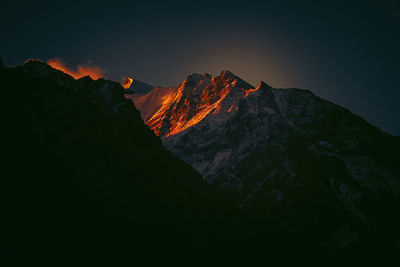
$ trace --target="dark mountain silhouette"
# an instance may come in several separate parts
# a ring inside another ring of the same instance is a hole
[[[120,85],[103,79],[94,81],[87,77],[77,80],[40,62],[31,62],[23,66],[50,72],[40,78],[25,74],[18,68],[1,71],[1,83],[4,92],[2,110],[4,135],[3,142],[5,185],[7,209],[8,248],[15,252],[14,258],[35,265],[49,264],[55,266],[62,263],[78,264],[80,260],[99,265],[108,254],[112,263],[118,262],[121,257],[139,256],[200,246],[215,234],[214,225],[221,225],[222,211],[229,213],[224,204],[196,171],[164,149],[159,139],[144,124],[138,112],[131,103],[122,96],[124,92]]]
[[[232,172],[242,180],[244,191],[230,190],[236,186],[233,179],[230,185],[222,173],[210,184],[194,169],[164,148],[160,139],[147,127],[129,98],[135,98],[117,83],[104,79],[94,80],[87,76],[77,80],[41,62],[31,61],[19,67],[0,69],[3,98],[2,111],[3,122],[4,188],[7,253],[17,265],[52,266],[101,265],[111,266],[133,264],[141,260],[167,262],[173,259],[186,260],[185,264],[201,261],[216,263],[212,258],[222,260],[221,264],[236,263],[243,258],[246,265],[259,259],[267,263],[277,258],[282,262],[304,258],[325,259],[324,264],[337,261],[362,264],[377,256],[387,258],[396,254],[399,248],[398,211],[399,204],[395,182],[390,187],[387,183],[398,176],[398,168],[393,153],[398,147],[399,139],[381,133],[356,116],[347,117],[347,111],[329,105],[325,116],[314,122],[286,110],[283,116],[289,119],[284,122],[274,120],[278,105],[271,100],[271,88],[262,82],[256,90],[242,80],[230,80],[234,75],[226,71],[214,81],[217,86],[206,96],[214,103],[224,96],[220,109],[234,115],[209,119],[206,115],[204,122],[227,120],[226,127],[209,128],[200,120],[196,126],[187,128],[169,140],[181,140],[174,147],[161,136],[168,148],[187,162],[192,163],[176,151],[182,148],[211,155],[226,150],[226,139],[239,148],[244,140],[262,140],[266,115],[251,111],[264,102],[266,112],[272,117],[269,124],[271,142],[262,142],[249,153]],[[346,115],[346,125],[360,125],[364,127],[351,138],[362,137],[356,148],[364,147],[370,155],[376,155],[380,169],[390,170],[383,179],[371,175],[375,191],[368,190],[348,174],[345,164],[332,155],[336,151],[329,144],[346,151],[341,153],[350,156],[356,153],[336,144],[346,144],[341,138],[318,143],[318,155],[308,146],[323,136],[342,136],[338,134],[332,135],[342,114]],[[299,111],[310,93],[294,89],[289,91],[292,111]],[[243,197],[249,194],[258,182],[258,173],[281,173],[281,178],[269,180],[245,202]],[[206,74],[189,77],[182,87],[185,95],[190,97],[198,80],[212,78]],[[218,93],[226,83],[246,89],[232,92]],[[380,142],[373,146],[368,145],[369,137]],[[282,159],[288,159],[289,169],[282,165]],[[160,88],[155,88],[149,94],[159,95]],[[290,120],[296,126],[295,130],[285,123]],[[169,133],[169,128],[161,124],[165,135]],[[245,101],[235,98],[239,95],[246,95]],[[192,116],[196,116],[196,110],[189,107]],[[251,138],[244,139],[247,133],[254,133]],[[290,169],[297,175],[291,180]],[[199,103],[192,97],[188,103]],[[330,178],[336,178],[330,188]],[[324,125],[320,133],[318,123]]]

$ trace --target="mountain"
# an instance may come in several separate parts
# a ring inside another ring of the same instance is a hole
[[[400,159],[397,155],[400,148],[400,138],[392,136],[371,125],[363,119],[342,107],[314,95],[311,91],[292,88],[286,89],[274,89],[262,81],[255,88],[227,70],[218,76],[191,74],[179,86],[171,88],[155,88],[144,96],[129,96],[140,111],[145,122],[161,139],[166,148],[199,171],[207,182],[221,189],[241,209],[252,214],[273,218],[289,232],[298,234],[307,233],[308,237],[334,253],[363,244],[380,244],[388,250],[400,249],[399,215],[400,199]]]
[[[210,240],[215,240],[224,230],[219,227],[232,220],[231,209],[202,178],[199,173],[166,150],[157,136],[146,126],[131,101],[124,98],[125,90],[117,83],[103,79],[96,80],[86,77],[77,80],[41,62],[31,61],[21,66],[0,70],[0,80],[2,88],[2,149],[4,157],[2,161],[2,184],[5,209],[3,213],[6,232],[2,239],[7,245],[7,253],[17,266],[101,265],[114,266],[126,260],[133,263],[138,259],[182,251],[183,256],[196,248],[200,248]]]
[[[255,262],[271,263],[274,258],[282,262],[304,258],[319,260],[325,264],[334,263],[361,265],[376,257],[387,260],[399,253],[399,169],[398,158],[399,138],[388,135],[345,109],[318,97],[304,89],[273,89],[262,81],[256,88],[226,70],[218,76],[193,74],[177,87],[153,89],[146,94],[130,92],[117,83],[104,79],[92,80],[89,76],[76,80],[64,73],[38,61],[30,61],[21,66],[0,69],[0,83],[2,87],[3,151],[5,158],[2,166],[5,209],[3,213],[7,231],[4,237],[8,253],[18,265],[103,265],[110,266],[134,264],[139,260],[166,262],[179,259],[187,263],[198,262],[222,264],[243,262],[248,265]]]
[[[74,78],[67,74],[59,70],[53,68],[49,65],[45,63],[35,60],[29,60],[25,63],[17,67],[17,70],[28,74],[37,77],[45,78],[64,86],[70,87],[72,86],[76,87],[77,86]],[[142,82],[138,80],[133,80],[131,86],[124,92],[131,94],[144,94],[152,90],[154,87],[146,83]],[[93,80],[88,76],[77,79],[81,82],[78,89],[83,88],[88,84],[82,81],[88,81]],[[105,79],[98,79],[101,81],[105,81]],[[118,83],[112,82],[113,85]],[[110,81],[106,81],[111,84]]]

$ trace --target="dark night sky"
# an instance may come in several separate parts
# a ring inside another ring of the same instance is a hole
[[[176,86],[189,74],[194,72],[216,74],[226,68],[255,86],[260,79],[275,87],[293,87],[309,89],[318,95],[341,105],[360,115],[373,124],[394,135],[400,135],[399,88],[400,36],[400,11],[398,1],[266,1],[262,2],[244,1],[193,1],[189,2],[119,1],[98,2],[15,1],[11,4],[3,1],[0,13],[1,30],[0,55],[6,65],[17,65],[29,58],[45,60],[52,58],[61,58],[71,67],[90,61],[106,71],[105,77],[117,81],[129,76],[156,86]]]

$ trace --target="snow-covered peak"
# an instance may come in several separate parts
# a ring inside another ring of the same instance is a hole
[[[222,121],[226,121],[238,110],[240,101],[258,90],[229,71],[223,70],[220,75],[214,77],[206,73],[202,75],[197,73],[192,74],[187,76],[185,80],[178,86],[170,89],[156,89],[142,96],[132,96],[127,98],[132,99],[141,112],[143,118],[150,127],[157,135],[164,136],[172,136],[195,126],[204,120]],[[158,95],[160,99],[154,99]]]
[[[222,70],[220,76],[220,77],[226,79],[235,78],[238,77],[231,72],[227,70]]]

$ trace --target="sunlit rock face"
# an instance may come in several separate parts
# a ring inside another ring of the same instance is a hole
[[[273,213],[289,225],[298,223],[300,218],[336,225],[332,229],[341,225],[339,212],[351,213],[358,222],[369,227],[378,215],[371,211],[371,202],[380,199],[391,199],[392,203],[399,203],[400,181],[399,161],[395,156],[400,146],[399,138],[390,136],[344,108],[322,99],[307,90],[293,89],[275,89],[262,82],[255,88],[228,71],[224,71],[218,76],[193,74],[177,87],[169,88],[157,88],[144,95],[134,98],[134,102],[140,111],[144,120],[155,133],[160,136],[166,148],[200,172],[205,180],[226,191],[232,198],[238,207],[266,215]],[[321,215],[322,210],[328,214]]]
[[[129,89],[133,81],[133,79],[128,77],[124,80],[124,81],[122,85],[123,88],[128,89]]]
[[[184,131],[192,126],[196,125],[211,114],[213,119],[226,120],[237,110],[240,99],[244,98],[257,91],[260,87],[255,88],[251,85],[245,82],[228,71],[223,71],[220,76],[214,77],[208,74],[193,74],[188,76],[178,87],[172,88],[158,88],[145,96],[137,97],[133,99],[136,106],[139,106],[147,125],[158,135],[167,137],[172,136]],[[155,110],[154,102],[157,102]]]

